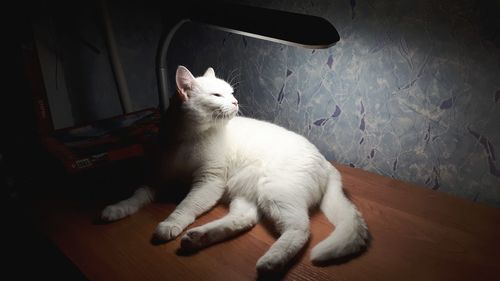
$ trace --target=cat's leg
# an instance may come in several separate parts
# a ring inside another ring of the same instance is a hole
[[[136,212],[145,205],[150,203],[154,200],[155,196],[155,192],[151,187],[147,186],[143,186],[138,188],[131,197],[127,199],[106,207],[104,209],[101,213],[101,219],[108,221],[114,221],[131,215]]]
[[[256,205],[243,198],[239,197],[233,200],[230,204],[230,209],[228,214],[224,217],[201,226],[190,229],[181,239],[181,247],[190,250],[202,248],[227,239],[253,227],[258,221],[259,217],[257,207]]]
[[[309,219],[307,207],[303,207],[299,205],[295,205],[281,201],[271,200],[263,205],[263,211],[268,218],[273,222],[280,233],[280,237],[258,261],[256,266],[259,273],[274,271],[283,269],[287,263],[293,259],[296,255],[304,246],[308,240],[310,235],[309,226]]]
[[[168,241],[176,237],[190,224],[194,221],[196,217],[211,209],[223,195],[225,188],[225,183],[222,179],[222,177],[212,176],[215,174],[210,173],[211,176],[207,176],[206,174],[202,174],[195,179],[195,183],[188,194],[170,215],[167,219],[160,223],[157,228],[155,234],[157,238]]]

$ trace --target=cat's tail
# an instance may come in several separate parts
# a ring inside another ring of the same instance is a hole
[[[344,257],[356,253],[366,246],[369,237],[368,228],[360,213],[351,201],[347,198],[343,192],[340,173],[332,166],[327,187],[320,206],[325,215],[335,226],[335,230],[325,239],[316,245],[312,250],[311,255],[311,259],[313,263],[321,263],[335,258]]]

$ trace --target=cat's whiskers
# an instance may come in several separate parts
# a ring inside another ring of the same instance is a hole
[[[241,83],[241,81],[237,81],[239,82],[235,82],[232,84],[230,84],[232,88],[233,88],[235,92],[238,91]]]
[[[234,68],[229,74],[228,77],[229,78],[225,80],[232,86],[235,79],[239,78],[241,75],[241,73],[238,68]]]
[[[218,116],[219,118],[220,113],[218,109],[214,109],[210,115],[211,119],[213,120],[217,120]]]
[[[229,83],[231,86],[232,87],[235,89],[237,89],[241,83],[241,80],[236,80],[238,81],[232,81]]]
[[[212,120],[212,124],[217,127],[221,127],[226,125],[227,121],[231,118],[231,112],[226,111],[223,109],[218,109],[214,111]]]
[[[215,121],[217,121],[220,115],[221,115],[221,111],[218,109],[216,109],[212,111],[211,115],[211,119]],[[214,114],[216,114],[215,116],[214,118]]]

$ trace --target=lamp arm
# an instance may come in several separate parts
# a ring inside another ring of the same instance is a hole
[[[168,70],[167,72],[168,65],[167,58],[168,50],[171,41],[173,37],[180,27],[191,20],[188,19],[182,19],[174,25],[170,30],[166,36],[164,40],[161,41],[161,45],[159,51],[157,61],[157,69],[159,97],[159,104],[160,112],[163,114],[168,107],[169,105],[168,91],[169,89]]]

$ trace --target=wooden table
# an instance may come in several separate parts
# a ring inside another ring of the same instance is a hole
[[[333,228],[322,213],[311,214],[312,237],[305,250],[286,273],[273,277],[288,280],[500,280],[500,209],[481,205],[351,167],[335,164],[343,176],[344,188],[365,217],[373,238],[370,247],[361,255],[346,262],[335,263],[322,267],[313,266],[309,260],[310,249],[330,233]],[[35,222],[50,239],[81,271],[89,280],[253,280],[257,278],[255,263],[276,238],[266,227],[260,224],[250,231],[229,241],[215,245],[190,256],[178,255],[179,239],[163,244],[153,244],[151,238],[157,224],[173,210],[176,205],[165,203],[154,203],[128,218],[109,224],[94,223],[103,205],[98,203],[93,204],[55,199],[38,201],[34,208]],[[196,226],[225,215],[225,207],[218,207],[196,221]]]

